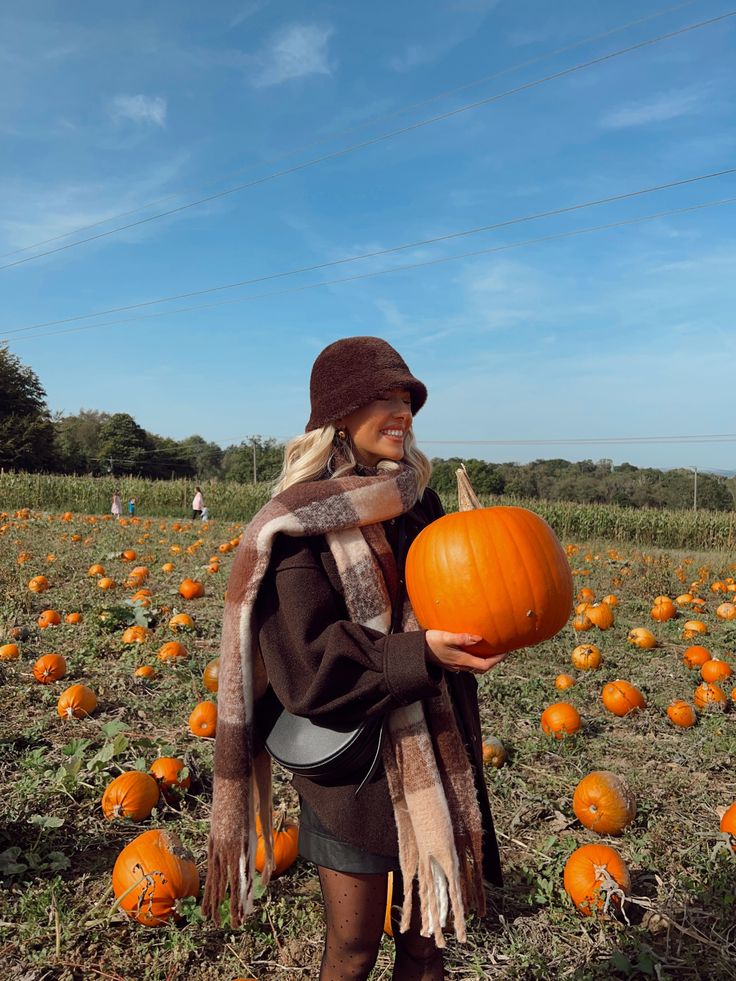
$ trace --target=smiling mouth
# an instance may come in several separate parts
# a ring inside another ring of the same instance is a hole
[[[403,440],[405,434],[403,430],[399,429],[387,429],[381,431],[381,435],[391,439],[398,440]]]

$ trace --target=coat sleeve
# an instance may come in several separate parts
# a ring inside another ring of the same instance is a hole
[[[275,542],[270,568],[260,590],[256,611],[260,648],[274,693],[287,711],[332,725],[352,725],[365,717],[438,694],[442,670],[427,661],[424,630],[386,635],[348,620],[344,600],[331,581],[320,558],[319,539],[296,539],[279,535]]]

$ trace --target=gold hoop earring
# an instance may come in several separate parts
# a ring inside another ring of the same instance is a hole
[[[337,435],[340,440],[345,441],[347,434],[345,430],[343,429],[338,429],[337,431]]]

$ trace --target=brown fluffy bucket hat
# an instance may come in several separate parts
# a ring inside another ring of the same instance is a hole
[[[310,431],[332,423],[371,402],[392,389],[406,389],[410,392],[412,413],[416,414],[426,401],[427,393],[425,385],[412,375],[405,361],[389,343],[379,337],[357,336],[341,339],[327,346],[318,356],[313,365],[310,381],[311,414],[305,431]]]

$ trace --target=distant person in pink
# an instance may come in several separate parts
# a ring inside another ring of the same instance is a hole
[[[192,519],[200,518],[202,514],[202,510],[204,505],[203,495],[200,488],[196,486],[195,493],[192,503]]]
[[[115,519],[120,519],[122,512],[122,504],[119,491],[115,490],[113,494],[111,506],[111,513]]]

